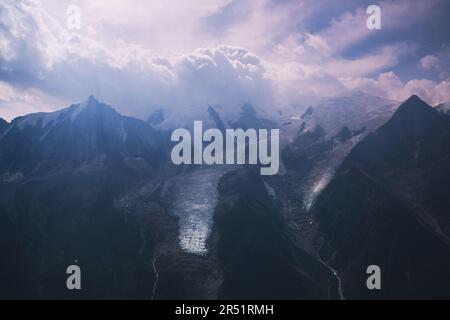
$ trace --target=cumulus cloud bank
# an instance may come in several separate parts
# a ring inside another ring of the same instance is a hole
[[[0,2],[0,116],[9,119],[21,114],[36,111],[47,111],[85,99],[91,93],[124,113],[146,119],[157,108],[169,108],[178,114],[203,112],[207,105],[220,105],[231,108],[246,102],[252,103],[265,113],[289,112],[322,99],[356,89],[402,101],[414,92],[433,104],[450,100],[449,77],[435,66],[449,63],[445,51],[421,54],[418,43],[393,38],[388,41],[379,41],[364,51],[353,49],[357,45],[377,38],[365,25],[365,9],[356,5],[348,8],[338,6],[338,1],[326,2],[337,11],[324,26],[315,30],[309,26],[317,13],[328,8],[309,1],[288,1],[278,4],[268,0],[246,1],[189,1],[139,2],[127,3],[115,1],[79,1],[83,28],[79,30],[69,30],[65,24],[67,3],[31,0],[16,1],[8,0]],[[410,1],[399,1],[394,4],[384,1],[386,28],[393,30],[404,30],[415,21],[402,19],[405,9],[410,8],[409,16],[417,16],[416,22],[434,16],[440,1],[430,1],[428,6],[421,5],[415,11]],[[416,77],[402,82],[395,69],[406,60],[415,60]]]
[[[154,55],[150,50],[118,39],[112,46],[107,46],[93,38],[81,33],[71,33],[50,16],[37,2],[5,2],[1,4],[2,20],[2,38],[0,50],[1,71],[0,80],[4,82],[1,88],[10,87],[9,83],[23,91],[27,87],[34,89],[30,94],[42,92],[68,101],[78,101],[92,92],[101,99],[113,104],[127,113],[141,117],[146,117],[152,109],[159,107],[179,108],[180,112],[185,108],[210,104],[234,105],[249,102],[258,105],[269,105],[272,101],[272,84],[265,76],[265,68],[259,57],[242,48],[223,45],[211,48],[199,48],[190,53],[174,55],[167,57]],[[11,90],[1,89],[2,101],[7,102]],[[31,108],[20,108],[19,112],[24,112]]]

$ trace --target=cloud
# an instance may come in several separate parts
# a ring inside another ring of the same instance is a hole
[[[289,37],[274,47],[268,70],[268,77],[273,80],[277,87],[276,91],[283,100],[284,105],[304,106],[306,104],[313,104],[321,99],[343,94],[353,89],[352,80],[366,79],[370,81],[372,76],[396,66],[406,56],[414,54],[416,47],[403,43],[398,43],[381,47],[364,55],[350,59],[343,58],[332,53],[326,43],[320,35],[296,34]],[[378,90],[381,96],[385,93]],[[374,91],[376,86],[372,86]]]
[[[272,50],[273,44],[281,40],[298,29],[304,26],[305,22],[314,9],[317,5],[309,1],[284,1],[262,0],[233,0],[209,17],[203,19],[202,30],[213,39],[216,40],[209,45],[218,45],[217,41],[236,46],[244,47],[259,55],[264,55]]]
[[[371,75],[378,72],[397,66],[398,64],[404,56],[410,55],[414,52],[415,48],[404,43],[399,43],[392,45],[384,46],[369,54],[353,59],[333,59],[328,63],[326,67],[329,71],[329,72],[337,77],[357,77]]]
[[[198,107],[203,110],[207,104],[237,105],[247,102],[262,106],[270,104],[272,97],[272,87],[270,81],[265,78],[265,69],[259,57],[242,48],[223,45],[211,48],[197,49],[190,53],[168,56],[158,56],[138,45],[119,40],[109,46],[83,34],[71,33],[66,30],[35,2],[22,2],[16,3],[6,2],[0,5],[5,14],[1,21],[6,27],[1,30],[3,42],[0,53],[0,60],[2,64],[0,78],[23,89],[27,87],[72,101],[79,101],[92,93],[126,113],[144,118],[154,109],[161,106],[178,109]]]
[[[450,101],[450,78],[440,82],[424,79],[416,79],[403,83],[394,72],[390,71],[379,75],[377,79],[364,78],[342,79],[347,88],[354,90],[357,89],[370,94],[373,94],[385,97],[398,101],[402,101],[414,94],[418,95],[432,106],[436,105],[440,103]]]
[[[206,104],[218,104],[226,107],[239,106],[247,101],[269,112],[273,106],[274,98],[273,83],[266,75],[265,67],[259,57],[242,48],[227,46],[219,46],[215,48],[199,49],[192,53],[175,58],[171,66],[176,76],[176,80],[172,94],[176,98],[175,107],[190,106],[198,106],[203,113]]]
[[[428,70],[432,69],[439,65],[440,61],[440,59],[434,55],[426,55],[420,59],[420,65],[423,69]]]
[[[450,49],[444,48],[443,50],[439,50],[431,54],[426,55],[421,58],[418,64],[418,69],[425,72],[425,74],[429,75],[433,75],[442,80],[450,77],[450,71],[448,67],[450,60]]]
[[[211,39],[202,30],[201,20],[219,11],[231,1],[229,0],[194,0],[186,1],[172,0],[156,1],[136,0],[132,1],[112,0],[75,0],[42,0],[42,5],[61,25],[65,26],[67,17],[66,8],[70,5],[76,4],[80,7],[82,22],[80,32],[87,32],[90,28],[95,35],[95,39],[100,39],[107,46],[115,43],[116,39],[124,39],[128,42],[138,44],[142,47],[150,49],[153,55],[170,55],[194,50],[199,47],[213,46],[217,43],[210,43]]]
[[[53,111],[58,108],[61,108],[68,105],[68,102],[48,95],[37,89],[25,89],[25,90],[12,86],[5,82],[0,81],[0,113],[2,118],[9,121],[16,117],[18,115],[46,111]]]
[[[434,15],[439,4],[438,0],[421,1],[400,0],[396,1],[381,1],[376,5],[379,5],[381,10],[381,20],[382,30],[371,30],[366,27],[366,23],[368,16],[366,12],[366,7],[358,7],[353,10],[345,12],[337,18],[331,20],[329,26],[320,32],[320,36],[330,47],[333,52],[341,52],[350,48],[356,44],[372,39],[377,36],[387,35],[392,36],[392,34],[399,33],[406,30],[412,25],[416,25]]]
[[[359,8],[354,12],[346,12],[337,19],[332,20],[329,27],[321,32],[320,38],[321,36],[327,44],[328,42],[334,51],[340,51],[347,48],[347,47],[360,41],[372,33],[371,31],[365,27],[367,17],[364,8]]]
[[[405,60],[416,57],[419,45],[394,38],[349,55],[342,53],[374,36],[365,26],[366,14],[359,2],[349,9],[339,1],[329,1],[326,5],[308,1],[284,1],[280,3],[269,0],[172,1],[142,1],[126,2],[115,0],[77,1],[81,9],[82,29],[73,31],[66,28],[66,9],[69,1],[6,0],[0,3],[0,82],[0,95],[16,94],[39,98],[25,100],[19,104],[3,101],[1,115],[9,117],[33,110],[45,110],[56,107],[60,101],[75,102],[85,99],[91,93],[126,114],[146,119],[153,110],[161,107],[170,108],[179,119],[188,113],[194,115],[204,111],[206,105],[222,104],[225,111],[236,112],[233,108],[245,102],[252,103],[265,113],[305,106],[326,97],[340,94],[355,87],[361,87],[386,96],[404,96],[408,91],[428,91],[441,99],[445,98],[446,81],[435,82],[416,75],[416,79],[403,85],[392,71]],[[381,2],[384,33],[389,34],[398,29],[406,30],[420,13],[429,17],[434,0],[429,7],[409,1]],[[337,16],[313,31],[308,26],[308,21],[328,7],[340,10]],[[436,55],[445,66],[447,60],[430,50],[429,55]],[[427,57],[422,64],[431,65]],[[449,79],[443,73],[441,79]]]

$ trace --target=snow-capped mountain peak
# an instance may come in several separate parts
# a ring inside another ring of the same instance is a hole
[[[14,119],[0,137],[0,156],[3,155],[3,162],[0,166],[9,170],[28,173],[37,170],[55,170],[59,167],[66,166],[85,166],[89,163],[98,163],[99,159],[121,164],[126,164],[137,159],[142,159],[146,166],[151,166],[157,163],[163,155],[164,148],[157,132],[146,122],[134,118],[123,116],[110,107],[91,96],[84,102],[53,112],[31,114]]]
[[[327,136],[335,136],[345,126],[352,130],[360,130],[364,128],[366,133],[371,132],[387,121],[397,108],[400,103],[390,100],[358,91],[347,95],[328,99],[309,109],[299,119],[305,123],[302,125],[303,131],[310,131],[319,125],[326,132]]]

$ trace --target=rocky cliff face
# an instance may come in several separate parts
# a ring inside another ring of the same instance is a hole
[[[450,174],[450,118],[436,111],[414,95],[402,105],[389,121],[355,147],[346,159],[330,183],[320,196],[315,207],[315,212],[326,241],[323,252],[344,275],[344,289],[350,297],[411,298],[437,298],[450,297],[448,283],[450,276],[446,270],[450,267],[449,226],[449,204],[446,192]],[[379,265],[383,273],[383,290],[370,292],[365,286],[366,268],[373,263]]]
[[[219,297],[229,299],[291,299],[326,298],[329,281],[329,271],[316,260],[294,244],[290,239],[288,231],[280,213],[268,194],[259,173],[246,169],[229,172],[221,178],[219,189],[220,199],[214,217],[214,228],[210,243],[216,255],[218,267],[222,272],[223,279],[219,292]]]

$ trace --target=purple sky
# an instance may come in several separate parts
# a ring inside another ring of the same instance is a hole
[[[92,93],[123,113],[145,118],[156,108],[169,107],[174,109],[203,107],[207,104],[233,106],[248,102],[267,110],[299,110],[324,98],[358,90],[400,101],[415,93],[431,104],[450,101],[450,18],[450,0],[351,1],[317,1],[221,0],[217,1],[197,0],[132,1],[102,0],[97,1],[77,0],[66,1],[2,0],[0,4],[0,116],[8,120],[25,113],[54,110],[85,99]],[[382,30],[369,30],[366,26],[368,4],[378,4],[381,9]],[[80,28],[70,30],[67,26],[69,4],[80,7]]]

